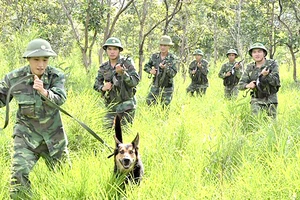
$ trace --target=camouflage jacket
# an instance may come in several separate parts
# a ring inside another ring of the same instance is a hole
[[[256,85],[259,83],[264,85],[259,87],[254,88],[251,93],[252,101],[255,101],[262,104],[278,103],[277,94],[278,88],[280,87],[280,81],[278,65],[276,61],[272,60],[266,60],[266,61],[262,67],[258,68],[256,67],[255,62],[248,64],[242,76],[238,85],[239,89],[242,90],[246,90],[246,85],[250,83],[252,81],[256,81]],[[269,70],[269,74],[266,76],[260,76],[261,71],[268,66]],[[266,93],[264,95],[264,92],[268,92]]]
[[[125,61],[124,66],[126,69],[123,75],[117,74],[115,70],[111,65],[109,61],[106,62],[101,65],[98,71],[98,74],[96,78],[94,86],[94,90],[101,93],[101,94],[104,99],[106,106],[124,104],[120,111],[121,112],[131,109],[135,108],[134,96],[136,92],[136,87],[140,80],[140,78],[134,66],[133,60],[129,58]],[[113,83],[112,89],[108,91],[102,91],[102,87],[103,87],[105,82],[109,82]],[[123,57],[118,58],[118,63],[121,63],[126,59]]]
[[[239,81],[240,77],[241,79],[242,72],[239,67],[238,69],[232,67],[234,67],[234,66],[237,62],[236,61],[232,63],[228,62],[222,65],[222,66],[218,74],[219,78],[222,78],[223,80],[223,85],[227,87],[231,87],[237,85]],[[231,72],[231,76],[227,76],[226,78],[225,74],[228,72]]]
[[[204,59],[201,59],[201,65],[199,68],[197,64],[198,64],[196,60],[192,61],[189,66],[189,75],[192,80],[192,84],[197,84],[201,85],[208,86],[208,80],[207,76],[209,72],[208,65],[208,61]],[[193,69],[194,70],[196,70],[196,73],[194,74],[192,74]]]
[[[174,54],[168,53],[168,54],[164,60],[161,60],[161,58],[160,53],[156,53],[151,56],[149,61],[145,64],[144,69],[144,71],[150,74],[151,69],[154,67],[156,70],[156,74],[153,78],[153,80],[152,84],[158,87],[163,87],[168,88],[173,87],[174,81],[173,83],[173,79],[177,73],[176,62],[176,58]],[[159,65],[163,62],[165,62],[166,66],[163,70]]]
[[[67,142],[66,136],[63,130],[61,118],[59,110],[51,107],[46,104],[44,99],[37,92],[33,87],[33,77],[18,84],[12,89],[10,100],[15,99],[18,104],[18,109],[16,117],[16,126],[24,132],[16,132],[12,135],[17,135],[26,139],[27,143],[30,147],[35,148],[40,145],[43,140],[45,141],[51,154],[55,148],[56,145],[66,144]],[[45,71],[41,79],[43,81],[44,87],[48,92],[48,98],[58,105],[62,105],[66,100],[66,92],[64,86],[65,81],[64,74],[53,67],[48,66]],[[10,87],[23,77],[31,74],[29,65],[13,71],[7,74],[1,82],[0,85],[0,107],[6,106],[6,98]]]

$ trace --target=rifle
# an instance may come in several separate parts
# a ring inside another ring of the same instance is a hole
[[[116,77],[116,73],[114,69],[113,73],[113,77],[112,78],[108,80],[103,80],[106,82],[110,82],[112,83],[112,87],[111,90],[114,86],[118,86],[119,84],[119,82]],[[127,71],[127,69],[123,66],[128,59],[129,59],[130,55],[126,55],[128,56],[120,63],[117,63],[115,66],[119,64],[120,64],[124,71]],[[107,98],[109,97],[109,91],[106,91],[104,97]]]
[[[194,70],[195,70],[195,72],[197,72],[198,68],[198,64],[199,65],[201,66],[201,64],[202,66],[201,61],[197,62],[197,63]],[[194,76],[195,76],[196,73],[195,74],[191,75]]]
[[[234,75],[235,71],[235,65],[234,65],[231,70],[231,74]],[[244,59],[241,60],[236,64],[240,65],[240,63],[244,61]]]
[[[260,81],[261,83],[260,79],[261,79],[263,75],[261,74],[260,74],[256,81],[256,86],[258,90],[262,92],[262,89],[259,84],[261,84]],[[272,70],[270,68],[275,62],[274,60],[272,63],[265,68],[268,72],[269,71],[270,74]]]

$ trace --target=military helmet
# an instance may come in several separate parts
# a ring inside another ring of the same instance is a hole
[[[164,45],[173,46],[174,44],[173,45],[172,40],[170,36],[164,35],[163,35],[160,40],[160,45]]]
[[[118,38],[114,37],[111,37],[107,39],[105,43],[102,47],[105,51],[106,50],[108,46],[112,46],[117,47],[121,50],[119,51],[123,51],[123,48],[121,42]]]
[[[51,46],[49,42],[43,39],[37,38],[39,39],[35,39],[29,42],[26,50],[24,54],[23,53],[23,58],[38,57],[55,57],[58,55],[52,50]]]
[[[199,55],[203,56],[204,55],[202,50],[198,49],[196,49],[193,54],[194,55]]]
[[[255,49],[261,49],[265,52],[265,56],[266,56],[268,52],[267,51],[266,47],[261,43],[255,43],[251,45],[248,51],[250,56],[252,56],[252,50]]]
[[[227,57],[229,53],[230,54],[235,54],[237,58],[238,56],[238,54],[236,50],[234,49],[229,49],[226,54]]]

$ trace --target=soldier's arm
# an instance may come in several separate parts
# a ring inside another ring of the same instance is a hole
[[[226,68],[225,64],[223,64],[220,71],[219,70],[218,77],[224,79],[225,78],[225,74],[226,72],[225,69],[226,71],[225,67]]]
[[[278,66],[277,62],[273,62],[275,63],[270,67],[269,71],[270,73],[268,75],[264,76],[261,77],[261,81],[263,82],[267,82],[271,85],[274,86],[278,86],[279,81],[280,83],[279,73]]]
[[[9,88],[9,82],[7,76],[5,76],[4,81],[3,79],[0,83],[0,107],[4,107],[6,105],[6,101],[7,95]],[[13,98],[11,95],[10,100]]]
[[[152,58],[150,58],[148,62],[144,65],[144,71],[150,74],[150,72],[153,66],[154,66],[153,63]]]
[[[140,80],[140,77],[136,71],[136,70],[132,61],[131,60],[127,62],[130,65],[126,66],[127,70],[128,71],[124,71],[123,78],[123,79],[127,86],[132,87],[133,87],[137,86]]]
[[[101,68],[99,68],[97,76],[95,79],[95,82],[93,88],[95,91],[100,92],[103,96],[105,93],[105,91],[102,91],[102,87],[104,86],[104,77],[100,69]]]
[[[242,72],[241,68],[237,68],[239,69],[234,69],[235,71],[235,75],[237,78],[241,78],[242,74]]]
[[[242,75],[240,80],[238,84],[238,89],[240,90],[244,90],[248,89],[246,87],[247,83],[248,85],[251,81],[249,76],[249,72],[250,68],[248,66],[247,68]]]
[[[168,61],[167,66],[166,68],[165,68],[167,76],[169,76],[171,78],[175,77],[175,76],[177,73],[176,62],[174,58],[170,64]]]
[[[208,64],[206,64],[201,67],[200,68],[200,72],[205,75],[207,75],[209,71],[208,68]]]
[[[50,100],[58,105],[62,105],[66,100],[66,93],[64,83],[65,85],[65,77],[63,73],[58,73],[60,74],[54,74],[53,77],[51,84],[51,87],[47,90],[48,92],[48,97]]]

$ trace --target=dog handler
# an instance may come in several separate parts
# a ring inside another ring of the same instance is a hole
[[[44,97],[47,97],[58,105],[62,105],[66,100],[66,92],[64,86],[65,81],[64,74],[57,69],[48,65],[49,57],[54,57],[58,55],[53,51],[49,42],[43,39],[33,39],[28,45],[23,57],[27,59],[29,65],[12,71],[6,75],[0,83],[0,107],[6,106],[6,99],[9,89],[11,89],[11,95],[9,101],[13,98],[18,102],[18,110],[16,116],[16,121],[13,132],[13,145],[14,153],[12,158],[11,195],[11,199],[17,199],[30,198],[30,185],[29,174],[41,156],[44,158],[49,169],[53,169],[64,158],[68,159],[67,138],[63,126],[59,110],[48,106],[45,102]],[[21,81],[20,80],[28,75],[28,79]]]

